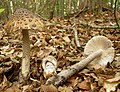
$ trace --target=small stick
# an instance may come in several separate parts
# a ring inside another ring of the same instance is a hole
[[[65,70],[62,71],[55,76],[49,78],[46,82],[46,84],[52,84],[56,86],[58,86],[62,84],[69,78],[74,74],[81,70],[82,69],[86,66],[93,60],[96,58],[101,56],[102,55],[102,51],[100,48],[99,50],[91,54],[86,58],[82,60],[82,61],[77,63],[73,65],[69,68]]]
[[[91,28],[102,29],[118,29],[120,27],[113,25],[115,26],[100,26],[90,23],[84,22],[86,21],[80,21],[79,19],[79,23],[85,26],[87,26]]]
[[[77,28],[73,28],[74,34],[75,42],[77,46],[77,47],[81,47],[78,37],[78,33],[76,29]]]

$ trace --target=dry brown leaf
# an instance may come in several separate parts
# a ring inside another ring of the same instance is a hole
[[[118,85],[120,80],[120,76],[117,76],[117,77],[110,79],[105,80],[104,83],[103,87],[106,89],[106,92],[115,91],[117,86]]]
[[[98,91],[101,92],[106,92],[106,91],[103,87]]]
[[[63,40],[68,43],[72,42],[71,41],[68,36],[64,36],[66,37],[63,37]]]
[[[57,88],[55,86],[51,85],[41,85],[41,88],[40,92],[58,92]]]
[[[62,50],[59,50],[58,54],[57,58],[58,56],[58,59],[63,57],[66,53]]]
[[[90,82],[86,82],[85,80],[80,83],[78,85],[79,88],[85,90],[91,90],[91,87]]]
[[[1,30],[0,33],[0,40],[3,36],[3,34]]]
[[[7,79],[5,75],[2,82],[0,85],[0,91],[4,90],[10,86],[10,83]]]
[[[22,90],[20,90],[19,86],[19,82],[14,82],[14,84],[9,88],[4,91],[5,92],[22,92]]]
[[[73,92],[73,91],[72,87],[59,87],[58,90],[60,92]]]
[[[24,85],[20,88],[22,88],[22,92],[33,92],[34,89],[32,85]]]
[[[115,83],[106,82],[105,81],[103,86],[106,90],[106,92],[111,92],[111,91],[115,92],[116,88],[116,86],[119,84],[115,82]]]
[[[79,80],[79,78],[75,76],[72,76],[72,77],[68,79],[68,83],[69,81],[68,86],[74,87],[78,84]]]
[[[88,12],[82,13],[79,18],[79,15],[76,19],[75,17],[69,19],[65,19],[58,17],[51,20],[44,21],[46,25],[45,32],[41,32],[29,31],[30,35],[31,45],[32,48],[31,53],[31,72],[30,76],[40,82],[40,84],[38,84],[38,82],[29,84],[27,85],[34,85],[34,86],[38,91],[40,87],[39,85],[43,84],[44,85],[46,81],[43,76],[42,73],[41,62],[42,58],[48,55],[54,55],[58,60],[58,67],[57,72],[60,72],[67,67],[73,64],[74,63],[79,62],[82,57],[83,53],[83,49],[79,50],[76,46],[74,42],[74,37],[72,29],[72,27],[74,24],[78,31],[78,36],[80,40],[80,42],[83,47],[87,43],[90,38],[96,35],[103,35],[107,37],[113,41],[116,52],[116,57],[112,63],[113,67],[111,72],[110,66],[107,66],[108,70],[98,68],[100,67],[99,65],[95,65],[90,68],[84,69],[77,75],[73,75],[74,79],[71,79],[71,82],[69,80],[67,81],[71,83],[66,83],[65,82],[64,87],[62,87],[58,89],[62,92],[70,92],[75,91],[80,92],[84,92],[83,89],[80,91],[78,87],[80,87],[78,83],[84,79],[85,81],[89,76],[91,80],[95,80],[95,82],[92,82],[90,86],[91,86],[91,90],[95,88],[96,87],[98,88],[104,85],[104,80],[110,78],[108,79],[113,78],[113,76],[118,74],[120,65],[119,60],[120,62],[120,54],[119,56],[120,50],[120,43],[119,38],[120,40],[120,35],[119,30],[109,29],[99,29],[89,28],[88,26],[84,26],[79,23],[79,20],[84,21],[84,20],[88,23],[92,23],[92,27],[95,24],[101,26],[106,25],[110,26],[109,25],[113,26],[115,23],[113,19],[113,13],[109,11],[103,11],[102,17],[100,14],[95,15],[91,12],[87,13]],[[5,57],[10,58],[11,61],[15,61],[21,62],[22,56],[22,40],[21,42],[22,37],[19,31],[13,34],[13,36],[9,37],[5,35],[5,31],[1,29],[0,34],[0,63],[8,61],[9,60]],[[14,85],[16,83],[12,82],[13,84],[12,86],[9,86],[10,85],[6,83],[9,81],[3,82],[3,78],[4,74],[1,69],[1,72],[0,81],[3,83],[2,86],[3,89],[6,89],[6,87],[11,87],[7,89],[7,92],[18,92],[23,89],[19,89],[17,85]],[[26,89],[25,91],[33,92],[33,91],[37,92],[30,86],[25,86],[22,88]],[[105,88],[101,88],[98,92],[105,92]],[[7,79],[10,77],[12,80],[16,78],[14,76],[7,76]],[[13,75],[17,72],[11,72],[10,71],[11,75]],[[84,77],[83,74],[81,79],[80,77],[80,73],[84,74]],[[116,11],[117,15],[120,15],[120,13]],[[1,66],[3,70],[6,67],[2,66]],[[118,89],[117,88],[117,92],[119,92],[120,90]],[[68,84],[71,87],[67,87]],[[80,79],[75,79],[78,77]],[[17,49],[15,48],[19,48],[19,50]],[[113,74],[112,72],[115,70]],[[72,88],[71,86],[73,86],[73,89]],[[94,75],[91,74],[96,74]],[[96,83],[97,80],[97,85]]]

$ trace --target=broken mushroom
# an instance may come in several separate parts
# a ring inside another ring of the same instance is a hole
[[[107,38],[103,36],[96,36],[94,37],[90,40],[88,42],[85,47],[84,53],[87,55],[88,55],[87,58],[84,59],[68,68],[68,69],[62,71],[56,75],[49,78],[46,82],[46,84],[52,84],[58,86],[63,84],[61,83],[63,83],[74,74],[76,73],[85,67],[91,62],[93,61],[94,63],[94,60],[102,65],[106,65],[107,63],[112,61],[114,57],[114,52],[115,52],[113,47],[112,46],[112,42]],[[99,61],[96,61],[97,60]]]
[[[43,74],[45,78],[48,78],[54,75],[56,75],[57,61],[53,56],[48,56],[44,58],[43,58],[42,62],[42,66],[44,70]]]
[[[21,9],[17,9],[14,13],[9,19],[6,23],[4,27],[6,31],[10,33],[11,32],[18,31],[22,31],[23,39],[23,51],[22,66],[22,74],[23,78],[25,78],[26,79],[29,74],[30,66],[30,44],[29,35],[28,31],[31,30],[37,30],[41,31],[41,30],[44,26],[44,25],[41,21],[39,17],[34,14],[26,9],[20,8]]]
[[[114,58],[115,51],[113,47],[112,48],[113,45],[111,41],[107,38],[104,36],[96,36],[94,37],[88,41],[88,42],[85,47],[84,52],[84,54],[88,56],[89,55],[92,53],[97,52],[99,52],[95,59],[90,63],[92,64],[96,64],[105,65],[109,62],[112,62]],[[100,57],[99,55],[100,53]]]

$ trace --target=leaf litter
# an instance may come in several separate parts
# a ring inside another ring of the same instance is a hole
[[[0,91],[3,92],[84,92],[88,91],[103,92],[107,92],[114,91],[119,92],[120,88],[119,75],[120,77],[120,35],[119,30],[111,29],[102,29],[90,28],[89,26],[85,26],[80,24],[79,20],[84,21],[93,25],[104,26],[110,26],[110,25],[114,26],[115,24],[113,13],[109,12],[110,11],[106,11],[101,15],[93,14],[88,12],[86,13],[82,13],[79,17],[75,17],[68,19],[60,18],[56,18],[44,22],[46,26],[45,31],[43,32],[35,31],[31,31],[30,33],[31,49],[31,59],[30,78],[30,82],[26,85],[22,85],[18,82],[19,78],[19,73],[21,68],[22,52],[22,40],[21,42],[22,37],[20,33],[19,32],[15,34],[13,35],[15,36],[7,36],[4,30],[0,30]],[[84,58],[83,56],[83,52],[85,44],[87,43],[89,39],[97,35],[103,35],[110,39],[113,42],[116,54],[114,59],[112,63],[109,64],[109,63],[105,66],[96,65],[90,66],[85,67],[82,71],[79,71],[79,73],[75,74],[70,78],[62,85],[58,87],[58,88],[52,85],[45,85],[46,80],[43,75],[43,70],[41,64],[43,58],[49,55],[53,56],[57,59],[58,63],[57,73],[80,61]],[[78,33],[78,39],[80,43],[81,47],[77,47],[75,40],[73,28],[74,25]]]

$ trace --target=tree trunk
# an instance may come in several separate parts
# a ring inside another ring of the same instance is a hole
[[[50,5],[52,6],[50,6],[49,19],[52,19],[54,15],[55,8],[56,2],[56,0],[51,0]]]

